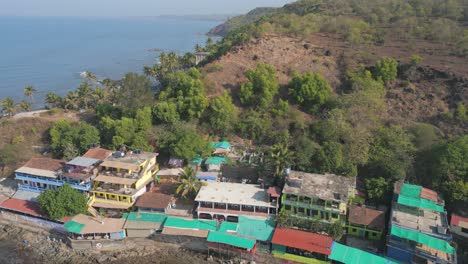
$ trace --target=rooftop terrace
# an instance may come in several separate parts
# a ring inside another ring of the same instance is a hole
[[[394,203],[393,207],[392,216],[392,223],[405,228],[416,230],[427,233],[437,235],[446,235],[438,232],[438,227],[447,228],[448,224],[446,221],[445,213],[435,212],[436,211],[425,210],[398,204],[399,203]]]
[[[246,184],[235,183],[215,182],[208,182],[206,186],[202,186],[195,200],[195,201],[200,202],[211,202],[232,204],[247,205],[256,206],[271,207],[275,206],[271,203],[270,203],[267,191],[258,185]]]
[[[350,177],[340,176],[332,174],[318,174],[295,171],[291,171],[288,177],[285,185],[283,189],[283,193],[309,197],[311,198],[316,197],[327,201],[334,200],[339,200],[345,202],[354,196],[356,185],[356,179]]]

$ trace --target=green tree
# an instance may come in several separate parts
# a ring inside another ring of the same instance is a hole
[[[176,103],[169,101],[162,101],[157,104],[154,107],[152,113],[153,111],[154,122],[156,123],[160,123],[173,124],[181,119],[180,118]]]
[[[60,106],[62,102],[62,98],[55,93],[51,92],[48,92],[45,97],[45,102],[46,102],[48,107],[51,108],[59,107]]]
[[[397,78],[398,68],[398,63],[395,59],[387,57],[383,57],[383,58],[376,62],[374,73],[374,76],[376,79],[380,79],[386,83],[394,80]]]
[[[9,97],[8,97],[4,99],[0,102],[0,106],[2,107],[3,114],[4,113],[11,117],[12,116],[15,114],[16,107],[13,99]]]
[[[247,70],[246,75],[249,82],[242,84],[241,88],[240,95],[241,102],[247,105],[259,107],[257,108],[261,109],[265,109],[271,106],[274,98],[277,94],[279,90],[279,86],[276,75],[276,71],[274,67],[268,64],[258,63],[256,69]]]
[[[270,152],[270,157],[272,161],[274,169],[275,175],[275,176],[279,177],[284,176],[284,173],[285,169],[291,166],[292,154],[292,152],[291,152],[286,144],[276,144],[271,147]]]
[[[79,107],[79,96],[77,92],[73,91],[72,91],[68,93],[67,94],[63,101],[63,108],[67,110],[77,110]]]
[[[149,107],[145,107],[141,109],[139,109],[137,110],[135,118],[137,128],[141,131],[145,131],[151,127],[152,125],[152,115],[151,108]]]
[[[236,121],[237,117],[237,109],[232,102],[231,96],[225,91],[222,95],[213,98],[210,104],[208,114],[208,120],[210,125],[215,132],[221,135],[225,135],[231,131],[233,127],[233,125]]]
[[[271,112],[274,117],[278,117],[282,118],[286,117],[290,110],[289,104],[287,100],[285,100],[279,99],[277,104],[276,105],[271,111]]]
[[[141,107],[148,106],[152,104],[154,97],[152,92],[150,83],[149,79],[144,76],[133,73],[127,73],[122,80],[121,86],[116,92],[117,104],[125,108],[130,109],[137,109]]]
[[[29,85],[24,88],[24,95],[29,98],[30,98],[32,105],[34,102],[34,93],[38,91],[34,88],[35,87]]]
[[[56,190],[47,190],[41,193],[38,198],[38,202],[41,208],[50,218],[54,220],[58,220],[64,217],[69,216],[73,216],[79,214],[86,214],[87,210],[87,200],[85,196],[76,190],[72,188],[67,184],[66,184]]]
[[[378,130],[370,151],[370,158],[368,167],[372,175],[378,175],[387,179],[404,179],[413,162],[415,149],[411,137],[404,129],[399,126],[392,126],[390,127],[383,127]]]
[[[196,173],[191,166],[188,167],[184,168],[184,170],[180,175],[179,173],[180,179],[180,184],[177,188],[175,192],[185,198],[192,198],[199,190],[203,184],[202,183],[196,176]]]
[[[2,168],[2,175],[4,175],[6,167],[11,165],[15,163],[17,160],[17,154],[19,153],[17,148],[15,145],[11,144],[7,144],[0,148],[0,165]]]
[[[174,140],[170,143],[169,148],[169,152],[172,156],[183,159],[186,161],[188,161],[198,155],[203,156],[208,155],[211,151],[211,147],[209,143],[201,138],[195,131],[189,130],[179,129],[176,133]]]
[[[468,135],[463,135],[439,147],[436,147],[433,151],[435,155],[435,160],[431,162],[434,175],[433,176],[433,180],[434,184],[441,183],[445,181],[461,180],[468,181]]]
[[[307,73],[303,75],[295,74],[289,84],[289,93],[293,98],[297,102],[304,108],[307,108],[307,111],[316,112],[329,98],[332,94],[332,90],[327,82],[320,74],[316,73]]]
[[[90,104],[91,104],[93,98],[93,94],[94,92],[93,87],[89,85],[89,83],[85,81],[86,82],[82,82],[76,91],[77,93],[78,99],[78,103],[79,107],[84,109],[88,109]]]
[[[409,128],[409,132],[413,135],[412,140],[413,138],[413,143],[417,150],[420,151],[426,150],[430,148],[441,140],[440,132],[437,128],[430,124],[424,123],[416,123]]]
[[[367,196],[368,201],[375,205],[386,204],[391,200],[390,199],[392,183],[390,182],[386,179],[382,177],[377,178],[365,179],[365,188]]]
[[[96,128],[84,122],[82,122],[77,125],[73,124],[66,120],[59,120],[52,126],[49,132],[51,140],[51,146],[55,155],[60,158],[67,154],[68,158],[70,158],[71,153],[76,153],[81,154],[88,150],[91,145],[100,141],[99,132]]]
[[[23,100],[21,101],[20,101],[19,105],[21,108],[22,109],[27,112],[30,111],[31,111],[32,106],[30,102]]]
[[[327,234],[332,237],[335,241],[339,241],[342,237],[344,233],[342,224],[339,221],[327,226]]]
[[[455,112],[455,116],[458,120],[463,121],[464,121],[468,120],[468,116],[467,111],[464,104],[463,103],[459,103]]]
[[[467,208],[468,204],[468,182],[463,180],[459,180],[457,181],[453,181],[445,182],[442,187],[443,194],[446,199],[446,204],[450,211],[454,211],[463,210],[462,208]]]

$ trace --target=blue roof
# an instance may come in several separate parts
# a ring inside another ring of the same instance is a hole
[[[213,147],[216,149],[218,148],[227,149],[231,147],[231,144],[229,142],[225,141],[223,141],[219,142],[213,143]]]

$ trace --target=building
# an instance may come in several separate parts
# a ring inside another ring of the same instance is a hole
[[[131,207],[139,196],[146,192],[149,185],[153,180],[158,170],[158,165],[156,162],[157,153],[141,152],[116,152],[104,160],[100,165],[98,175],[93,181],[93,187],[90,191],[90,202],[93,207],[98,207],[106,209],[125,210]]]
[[[258,185],[218,182],[208,182],[206,186],[202,186],[195,199],[198,204],[197,211],[198,217],[204,219],[220,219],[233,222],[237,222],[239,216],[256,216],[264,218],[276,215],[278,210],[278,201],[277,197],[272,197],[267,191]]]
[[[332,245],[333,241],[332,238],[327,236],[293,229],[283,228],[276,228],[272,240],[272,252],[274,257],[298,263],[328,263],[328,257],[331,253]]]
[[[80,214],[75,216],[69,221],[64,224],[64,228],[68,231],[68,235],[69,241],[73,249],[100,249],[114,247],[119,247],[124,245],[125,232],[124,229],[125,219],[113,218],[97,218],[90,216]]]
[[[383,211],[373,209],[363,206],[353,205],[349,205],[348,228],[348,234],[365,238],[373,240],[381,240],[382,236],[385,229],[385,212]]]
[[[209,52],[196,52],[195,55],[195,65],[197,65],[207,58],[210,54]]]
[[[207,238],[209,231],[217,231],[218,222],[213,220],[206,221],[206,220],[191,219],[187,219],[168,216],[164,224],[164,228],[163,229],[162,234],[166,235],[185,236],[204,238]]]
[[[48,158],[31,158],[26,164],[19,168],[15,172],[15,178],[18,182],[18,189],[21,190],[35,192],[41,192],[50,189],[54,190],[63,185],[64,183],[60,178],[65,161]]]
[[[76,189],[80,190],[81,192],[86,193],[91,189],[91,180],[96,176],[98,171],[97,167],[102,161],[97,159],[91,158],[81,157],[77,157],[70,161],[65,164],[64,169],[64,173],[60,176],[64,181],[72,185]]]
[[[227,163],[227,159],[224,157],[210,157],[206,159],[204,163],[206,167],[207,171],[213,172],[217,172],[221,171],[221,167],[225,164]]]
[[[252,239],[241,237],[228,232],[216,231],[210,231],[207,238],[208,244],[208,253],[215,252],[219,254],[225,255],[229,257],[234,256],[240,257],[242,259],[246,259],[253,260],[256,250],[256,240]]]
[[[124,214],[123,218],[126,220],[125,223],[124,228],[126,232],[126,237],[148,237],[158,232],[162,231],[163,224],[167,217],[165,214],[150,213],[142,212],[131,212],[127,214]]]
[[[155,186],[151,191],[152,192],[147,192],[140,196],[136,201],[135,206],[139,212],[158,212],[168,214],[170,213],[170,208],[175,204],[176,200],[174,196],[174,193],[177,186],[173,184],[169,183],[161,184]]]
[[[98,147],[96,147],[88,150],[82,157],[86,158],[90,158],[94,159],[101,160],[101,161],[106,159],[112,155],[113,151],[106,149]]]
[[[453,237],[447,232],[448,226],[447,215],[444,208],[444,201],[433,191],[419,186],[398,182],[395,183],[394,194],[389,224],[389,233],[387,241],[387,256],[396,260],[407,262],[457,263],[455,249],[449,244]]]
[[[167,169],[162,169],[157,172],[156,176],[159,183],[178,182],[180,181],[181,174],[185,173],[183,172],[185,171],[181,168],[171,168]]]
[[[347,206],[349,199],[354,197],[356,190],[356,182],[354,177],[347,177],[330,174],[319,174],[307,173],[296,171],[291,171],[288,176],[282,192],[282,210],[288,211],[292,216],[304,219],[319,220],[326,223],[340,222],[344,224],[346,223]]]
[[[468,218],[459,216],[455,214],[452,214],[450,225],[450,230],[453,234],[463,238],[468,239]]]
[[[264,252],[270,252],[271,242],[275,228],[275,222],[273,217],[265,219],[259,219],[248,217],[243,216],[239,216],[237,227],[235,231],[237,234],[239,236],[256,240],[257,244],[257,250]]]
[[[196,174],[196,178],[202,181],[218,181],[220,172],[209,172],[197,171]]]
[[[231,145],[229,142],[225,141],[223,141],[219,142],[213,143],[213,147],[214,149],[213,154],[217,156],[227,156],[231,151]]]
[[[334,262],[347,263],[375,263],[375,264],[379,263],[384,264],[398,264],[399,262],[380,256],[358,249],[350,247],[333,241],[331,254],[329,255],[329,259],[336,261]]]

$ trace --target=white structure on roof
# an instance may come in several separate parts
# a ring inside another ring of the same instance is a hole
[[[202,186],[195,200],[199,203],[197,210],[199,218],[213,218],[237,221],[235,219],[240,215],[253,216],[268,217],[271,215],[276,215],[278,207],[278,201],[270,196],[267,191],[258,185],[236,183],[216,182],[208,182],[207,186]]]

